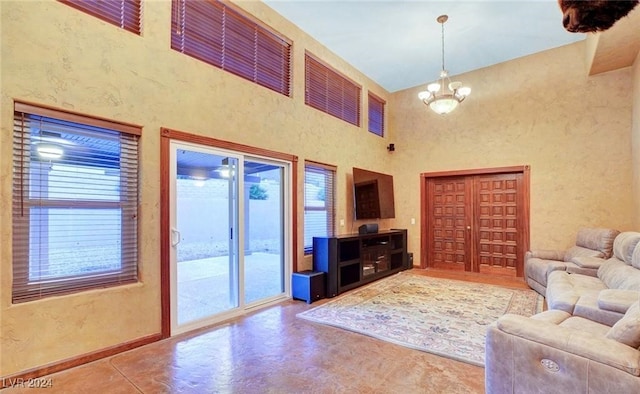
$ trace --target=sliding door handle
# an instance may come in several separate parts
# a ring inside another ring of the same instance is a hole
[[[176,229],[175,228],[171,228],[171,246],[173,247],[177,246],[180,242],[181,240],[181,236],[180,232]]]

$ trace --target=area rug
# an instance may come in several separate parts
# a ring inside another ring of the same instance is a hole
[[[511,289],[498,286],[429,277],[403,272],[346,294],[322,305],[297,314],[300,318],[349,330],[401,345],[484,367],[485,339],[487,326],[504,314],[509,313],[530,316],[542,310],[543,298],[531,289]]]

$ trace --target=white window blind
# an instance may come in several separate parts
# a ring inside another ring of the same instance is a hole
[[[360,126],[360,102],[361,88],[351,81],[337,72],[322,63],[311,55],[307,53],[305,56],[305,104],[357,126]]]
[[[58,0],[61,2],[126,30],[140,35],[141,29],[141,19],[142,11],[141,0],[94,0],[90,1],[86,0]]]
[[[20,302],[92,288],[135,282],[137,277],[138,139],[141,131],[139,127],[16,102],[14,116],[13,143],[13,303]]]
[[[336,167],[312,162],[305,162],[304,205],[304,250],[306,255],[312,253],[313,237],[325,237],[334,235],[335,223],[335,179]]]
[[[369,123],[368,127],[369,131],[379,136],[384,136],[384,113],[385,101],[376,96],[369,92],[368,97],[368,118]]]
[[[287,96],[290,96],[291,68],[291,42],[282,36],[242,14],[223,2],[218,1],[186,0],[173,0],[171,42],[171,48]]]

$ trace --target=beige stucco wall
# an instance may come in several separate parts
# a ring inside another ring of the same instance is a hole
[[[0,179],[0,376],[5,376],[160,332],[159,187],[159,129],[165,127],[297,155],[300,161],[298,176],[302,181],[304,159],[337,165],[338,218],[346,221],[339,234],[354,231],[360,223],[352,221],[351,167],[394,174],[397,220],[378,221],[381,228],[409,228],[410,247],[419,262],[419,176],[420,172],[530,164],[531,168],[531,247],[563,247],[570,243],[579,225],[595,225],[629,229],[635,224],[629,214],[640,201],[639,174],[632,171],[631,149],[632,101],[636,115],[633,125],[635,169],[640,156],[639,96],[639,66],[592,77],[586,77],[584,49],[580,43],[468,73],[459,77],[474,88],[472,95],[455,114],[443,118],[430,113],[417,98],[418,87],[391,95],[260,2],[240,2],[241,6],[293,40],[293,98],[288,98],[170,50],[170,3],[166,1],[145,1],[143,36],[125,32],[52,0],[33,2],[0,2],[1,24]],[[23,100],[142,125],[141,153],[140,284],[87,292],[16,305],[11,305],[11,137],[13,100]],[[304,50],[312,52],[363,86],[363,127],[355,127],[304,105]],[[368,88],[387,101],[387,136],[382,139],[367,132],[366,93]],[[299,269],[311,268],[311,258],[302,256],[302,227],[298,230]],[[397,150],[388,154],[386,145],[395,142]],[[297,222],[302,223],[301,200]],[[633,76],[633,97],[628,87]],[[640,224],[636,207],[635,226]],[[628,191],[634,183],[633,197]]]
[[[369,88],[381,98],[388,99],[388,93],[261,2],[241,2],[242,6],[293,41],[293,98],[286,97],[200,62],[170,49],[170,21],[171,3],[167,1],[144,1],[144,28],[141,36],[129,33],[53,0],[22,2],[0,2],[2,51],[0,165],[0,184],[2,191],[0,202],[1,243],[0,260],[0,376],[5,376],[137,339],[160,332],[159,143],[160,128],[165,127],[297,155],[299,159],[298,178],[302,180],[304,159],[337,165],[338,219],[346,219],[347,225],[338,229],[341,234],[351,229],[352,199],[348,182],[353,166],[379,171],[385,170],[391,157],[385,148],[392,136],[381,138],[367,132],[366,93]],[[144,126],[141,141],[140,256],[141,283],[11,305],[11,139],[13,100],[22,100]],[[337,68],[363,87],[363,127],[356,127],[306,106],[304,102],[304,54],[305,49]],[[298,231],[300,269],[311,268],[311,259],[302,257],[302,227]],[[298,223],[302,223],[302,199],[299,199]],[[302,193],[302,181],[297,193]]]
[[[640,231],[640,52],[639,52],[632,67],[633,71],[633,86],[632,90],[633,94],[633,113],[632,136],[633,178],[633,186],[632,190],[633,196],[633,228]]]
[[[520,165],[531,165],[530,222],[531,248],[563,248],[575,241],[576,230],[581,226],[603,226],[626,230],[632,227],[633,198],[630,193],[632,174],[630,139],[632,104],[630,85],[632,70],[628,68],[587,78],[584,61],[584,41],[571,45],[543,52],[461,75],[455,79],[470,85],[474,91],[457,111],[447,116],[436,116],[418,100],[417,93],[426,87],[422,86],[394,93],[390,105],[390,128],[395,131],[397,160],[393,163],[397,190],[403,191],[396,196],[397,226],[409,228],[411,249],[417,254],[413,264],[418,264],[420,195],[419,174],[425,172]],[[417,217],[416,225],[412,226],[408,221],[410,217]]]

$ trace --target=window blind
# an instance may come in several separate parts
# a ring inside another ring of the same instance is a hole
[[[361,88],[351,81],[337,72],[325,65],[308,53],[305,56],[305,80],[306,84],[305,103],[310,106],[331,115],[357,126],[360,126],[360,100]]]
[[[92,288],[135,282],[137,277],[138,142],[140,127],[107,121],[16,102],[14,114],[13,139],[13,275],[12,298],[15,303]]]
[[[314,236],[321,237],[334,236],[335,226],[335,179],[336,167],[312,162],[305,162],[304,207],[304,250],[306,255],[312,253],[313,239]]]
[[[173,0],[172,17],[171,47],[176,50],[287,96],[290,96],[291,72],[291,41],[256,22],[220,1],[184,0]]]
[[[95,0],[91,1],[83,0],[58,0],[62,3],[66,4],[126,30],[140,35],[141,29],[141,17],[142,13],[141,6],[141,0]]]
[[[368,120],[369,124],[368,127],[369,131],[379,136],[384,136],[384,111],[385,101],[376,96],[369,92],[368,97]]]

